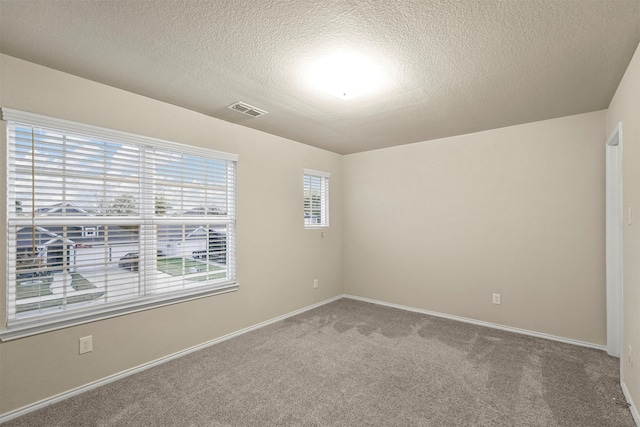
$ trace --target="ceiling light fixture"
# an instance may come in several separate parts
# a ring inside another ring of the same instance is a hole
[[[382,71],[373,62],[362,56],[355,54],[340,53],[318,60],[313,66],[310,73],[310,77],[313,84],[323,90],[343,100],[347,100],[364,93],[373,91],[379,87],[384,78]]]

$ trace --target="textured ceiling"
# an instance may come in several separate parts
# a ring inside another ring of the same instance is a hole
[[[340,153],[350,153],[479,131],[607,108],[640,39],[640,0],[458,0],[385,1],[381,0],[282,0],[260,1],[230,0],[113,0],[109,1],[87,0],[0,0],[0,52],[246,126]],[[366,55],[383,69],[387,81],[376,91],[345,101],[312,87],[307,80],[308,65],[322,56],[345,50]],[[270,113],[254,119],[226,108],[235,101],[244,101]]]

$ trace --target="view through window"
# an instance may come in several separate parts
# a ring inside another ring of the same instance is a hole
[[[329,223],[328,196],[329,198],[329,173],[305,169],[303,181],[304,207],[304,221],[305,227],[327,227]]]
[[[235,286],[235,193],[236,156],[63,121],[11,110],[3,109],[3,118],[7,120],[8,160],[8,272],[8,326],[27,320],[52,318],[67,313],[89,313],[133,303],[145,303]]]

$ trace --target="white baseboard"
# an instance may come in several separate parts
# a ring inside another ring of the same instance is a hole
[[[357,296],[346,294],[343,297],[366,302],[386,306],[433,316],[468,323],[500,330],[522,334],[575,345],[597,349],[606,351],[606,345],[601,345],[552,335],[539,332],[522,329],[464,317],[446,314],[423,309],[391,303]]]
[[[274,323],[340,299],[345,295],[339,295],[320,302],[245,328],[240,330],[206,342],[169,355],[121,372],[90,383],[23,407],[0,415],[0,424],[55,403],[59,402],[88,391],[126,377],[197,351]]]
[[[630,394],[624,381],[621,381],[621,387],[624,395],[627,402],[631,405],[629,409],[630,409],[631,413],[636,424],[636,426],[640,427],[640,414],[639,414],[636,406],[633,401]]]

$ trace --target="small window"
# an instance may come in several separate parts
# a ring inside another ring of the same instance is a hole
[[[304,171],[303,189],[304,197],[304,221],[305,227],[329,227],[329,180],[330,174],[323,172],[306,169]]]

